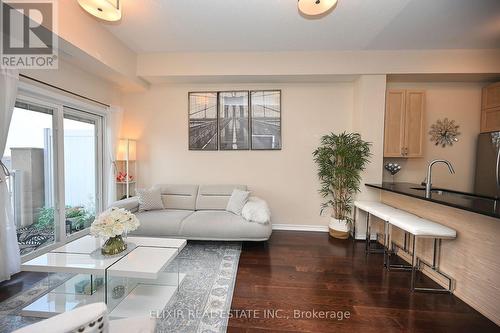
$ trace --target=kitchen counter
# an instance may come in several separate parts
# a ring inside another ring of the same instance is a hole
[[[383,183],[381,184],[365,184],[366,186],[403,195],[452,207],[480,214],[497,218],[500,218],[500,200],[457,191],[440,188],[433,188],[431,198],[425,198],[425,187],[421,185],[409,183]]]

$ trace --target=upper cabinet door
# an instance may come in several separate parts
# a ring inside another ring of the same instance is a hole
[[[385,124],[384,147],[384,157],[402,157],[404,153],[404,143],[405,133],[404,129],[405,125],[405,90],[388,90],[386,100]]]
[[[481,133],[500,131],[500,81],[483,88],[482,97]]]
[[[500,131],[500,107],[496,107],[498,108],[484,109],[482,110],[481,121],[481,133],[495,132]]]
[[[500,82],[496,83],[495,83],[483,88],[482,97],[482,110],[487,109],[500,107]]]
[[[425,108],[425,91],[407,90],[406,95],[405,133],[405,140],[404,151],[405,157],[423,157],[423,152],[424,112]]]

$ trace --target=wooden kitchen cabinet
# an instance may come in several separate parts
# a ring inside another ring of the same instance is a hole
[[[489,109],[493,108],[500,107],[500,82],[498,82],[489,85],[483,88],[482,95],[482,109]]]
[[[484,133],[500,131],[500,107],[496,107],[498,108],[486,109],[482,109],[481,120],[481,133]]]
[[[420,90],[400,90],[392,89],[387,91],[385,119],[384,150],[384,157],[395,157],[414,158],[423,156],[423,148],[425,105],[425,92]]]
[[[500,131],[500,81],[483,88],[482,97],[481,127],[481,132],[484,133],[498,131]]]
[[[405,131],[404,132],[405,123],[404,125],[405,102],[405,90],[388,90],[386,98],[385,125],[384,142],[384,157],[400,157],[402,153]]]

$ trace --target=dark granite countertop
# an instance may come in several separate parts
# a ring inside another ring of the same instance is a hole
[[[472,212],[497,218],[500,218],[500,200],[468,193],[440,188],[432,188],[433,192],[431,198],[425,198],[425,187],[421,185],[409,183],[383,183],[381,184],[364,184],[367,186],[383,190],[424,200]]]

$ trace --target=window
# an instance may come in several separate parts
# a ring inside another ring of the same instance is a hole
[[[59,100],[34,94],[21,90],[13,113],[6,145],[2,158],[11,175],[8,179],[8,185],[21,255],[32,255],[49,250],[71,239],[86,233],[96,214],[101,211],[103,193],[102,158],[103,154],[102,129],[104,121],[104,111],[96,112],[96,107],[79,102],[75,105],[66,105],[66,97]]]

